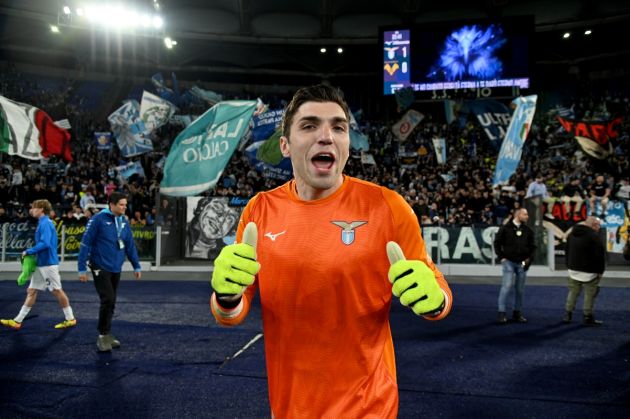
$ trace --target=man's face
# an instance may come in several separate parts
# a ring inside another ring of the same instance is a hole
[[[219,200],[214,200],[205,207],[199,217],[201,232],[206,239],[220,239],[227,235],[238,220],[238,214],[233,209],[229,207],[223,202]]]
[[[42,208],[38,208],[33,206],[30,207],[29,213],[32,217],[37,218],[44,214],[44,210]]]
[[[290,157],[298,189],[302,197],[315,195],[320,198],[327,196],[336,190],[343,182],[342,173],[349,155],[349,124],[341,106],[333,102],[304,102],[295,114],[290,129],[290,138],[282,136],[280,145],[283,156]]]
[[[117,217],[122,215],[126,212],[127,204],[127,199],[122,199],[115,203],[116,204],[112,203],[109,204],[110,208],[110,211]]]
[[[520,222],[525,223],[527,222],[529,218],[528,211],[524,209],[523,209],[519,211],[518,212],[516,217]]]
[[[597,219],[593,221],[592,228],[595,232],[599,232],[599,231],[601,228],[601,221],[598,219]]]

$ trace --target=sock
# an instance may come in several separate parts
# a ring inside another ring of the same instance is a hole
[[[29,307],[25,305],[23,305],[19,313],[14,319],[16,322],[21,323],[24,319],[29,313],[30,312],[32,307]]]
[[[63,308],[63,312],[66,320],[73,320],[74,318],[73,311],[70,305],[67,305],[69,306]]]

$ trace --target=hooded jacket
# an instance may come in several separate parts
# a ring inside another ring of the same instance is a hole
[[[78,259],[78,271],[81,275],[87,271],[87,265],[88,258],[94,269],[103,269],[109,272],[120,273],[126,256],[130,261],[135,271],[141,271],[136,248],[128,220],[124,215],[116,217],[108,208],[93,216],[88,223],[82,239]],[[119,238],[124,244],[124,249],[119,248]]]
[[[599,274],[603,274],[605,267],[605,257],[606,249],[604,244],[597,233],[591,228],[583,224],[576,224],[573,228],[567,240],[566,253],[566,260],[568,269],[583,272]]]

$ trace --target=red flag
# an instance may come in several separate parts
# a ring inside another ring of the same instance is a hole
[[[39,131],[39,143],[42,150],[41,155],[48,158],[51,155],[56,155],[60,156],[66,161],[73,161],[70,144],[71,135],[67,130],[57,126],[54,122],[44,111],[38,110],[35,114],[35,124]]]

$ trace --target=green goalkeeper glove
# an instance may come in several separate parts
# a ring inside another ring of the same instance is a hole
[[[393,284],[392,291],[395,296],[400,298],[401,303],[405,306],[409,307],[418,315],[436,316],[442,309],[445,302],[445,297],[435,278],[434,272],[423,262],[418,260],[406,260],[401,248],[396,242],[388,242],[386,247],[389,260],[391,265],[388,274],[389,280]]]
[[[239,299],[246,287],[253,283],[256,275],[260,269],[260,265],[256,260],[257,228],[255,223],[251,222],[247,224],[244,230],[242,243],[225,246],[221,251],[214,263],[214,269],[211,282],[212,287],[219,298],[222,297],[227,300],[234,300]]]
[[[18,287],[26,284],[36,269],[36,257],[33,255],[25,255],[21,260],[22,267],[22,271],[17,279]]]

